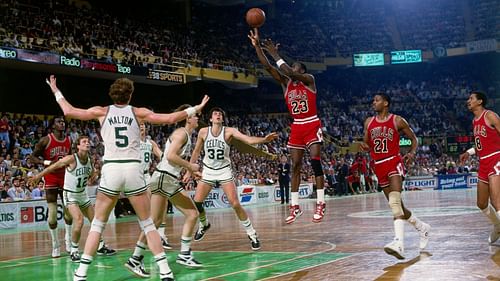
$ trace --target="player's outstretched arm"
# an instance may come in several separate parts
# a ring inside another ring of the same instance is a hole
[[[276,68],[271,65],[265,54],[262,49],[259,35],[258,28],[254,28],[253,30],[250,30],[250,35],[249,33],[248,37],[251,41],[252,44],[256,50],[257,55],[259,60],[264,67],[271,75],[276,81],[285,86],[287,82],[287,78],[280,73]]]
[[[170,137],[171,141],[171,146],[170,146],[166,156],[168,161],[176,165],[184,167],[188,171],[193,174],[199,173],[199,164],[189,162],[180,157],[179,153],[182,147],[187,141],[187,136],[184,130],[180,129],[176,129]]]
[[[52,173],[59,169],[70,166],[76,163],[75,160],[74,156],[72,154],[64,157],[59,160],[53,164],[49,166],[39,173],[32,178],[32,183],[37,184],[43,176],[47,174]]]
[[[266,51],[272,56],[276,63],[280,71],[282,71],[284,75],[293,79],[298,80],[302,82],[315,90],[315,83],[314,78],[311,74],[305,73],[300,73],[294,72],[292,68],[288,65],[278,53],[279,43],[275,43],[270,39],[266,39],[263,44]]]
[[[193,107],[190,107],[184,110],[176,112],[170,113],[156,113],[146,108],[136,108],[135,113],[138,118],[146,122],[159,125],[164,124],[174,124],[185,119],[194,115],[202,111],[206,104],[210,99],[208,95],[205,95],[201,103]]]
[[[87,121],[85,120],[99,119],[99,117],[103,117],[106,113],[106,108],[97,106],[92,108],[86,109],[77,108],[73,106],[67,101],[58,88],[56,83],[56,79],[54,75],[50,75],[50,80],[46,80],[46,82],[50,87],[55,97],[56,101],[59,105],[63,112],[65,116],[77,119]]]
[[[237,129],[235,128],[226,128],[226,129],[229,134],[229,138],[233,137],[246,143],[252,145],[257,144],[261,144],[270,142],[278,138],[278,134],[274,132],[269,134],[264,137],[261,137],[249,136],[242,133]]]

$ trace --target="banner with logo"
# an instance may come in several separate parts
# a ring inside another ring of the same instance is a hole
[[[483,52],[496,51],[497,49],[497,43],[496,39],[484,39],[486,40],[481,40],[469,42],[466,42],[466,47],[467,53],[478,53]]]
[[[472,187],[476,187],[478,182],[478,178],[476,172],[475,174],[469,175],[467,178],[467,187],[471,188]]]
[[[256,197],[256,187],[252,185],[243,185],[237,187],[238,195],[239,200],[242,205],[254,204],[257,202]]]
[[[458,174],[454,175],[438,175],[437,177],[438,181],[438,185],[436,189],[440,190],[451,189],[464,188],[468,188],[468,182],[467,177],[468,179],[469,174]]]
[[[18,219],[18,204],[14,203],[1,203],[0,206],[0,229],[15,228],[16,228]]]
[[[231,207],[226,194],[225,194],[221,188],[213,188],[209,193],[203,203],[203,207],[206,209],[222,208],[226,208]],[[188,192],[190,197],[194,199],[195,192],[196,191],[192,190]]]
[[[34,200],[32,201],[21,201],[9,203],[0,203],[0,229],[9,228],[21,228],[47,225],[48,211],[48,207],[45,200]],[[59,225],[63,225],[63,206],[60,201],[58,201],[57,208],[57,220]],[[114,211],[112,211],[109,218],[108,222],[115,221]],[[95,202],[95,198],[90,198],[93,205]]]
[[[299,187],[299,198],[302,199],[309,198],[313,191],[313,188],[311,183],[307,183],[309,184],[301,184]],[[279,185],[275,186],[274,195],[274,201],[281,201],[281,196],[279,186],[277,186]]]
[[[405,178],[403,185],[405,190],[412,190],[431,189],[435,189],[437,186],[437,178],[432,176],[425,176],[423,177],[411,177]]]

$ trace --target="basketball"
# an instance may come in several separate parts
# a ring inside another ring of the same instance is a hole
[[[261,27],[265,22],[265,15],[264,11],[259,8],[252,8],[247,11],[246,16],[246,21],[250,27],[255,28]]]

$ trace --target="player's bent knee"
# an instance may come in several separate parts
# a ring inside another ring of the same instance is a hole
[[[321,163],[321,161],[317,159],[312,159],[311,161],[311,165],[315,176],[318,177],[318,176],[322,176],[324,175]]]
[[[155,231],[157,230],[153,222],[152,218],[148,218],[148,219],[140,221],[139,222],[140,226],[146,236],[149,232],[153,231]]]
[[[94,218],[92,221],[91,225],[90,232],[94,231],[95,232],[102,234],[103,230],[104,230],[105,226],[106,223]]]
[[[200,214],[204,212],[203,202],[195,202],[195,205],[197,209]]]
[[[389,205],[393,214],[393,215],[395,218],[400,217],[404,215],[404,210],[403,212],[401,197],[401,193],[396,191],[393,191],[389,193]]]

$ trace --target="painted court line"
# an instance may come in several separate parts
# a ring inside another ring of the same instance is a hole
[[[292,240],[306,242],[321,242],[330,245],[330,248],[319,252],[316,252],[305,255],[300,256],[284,260],[260,266],[248,268],[248,269],[238,271],[224,274],[216,276],[206,279],[202,279],[202,281],[216,279],[224,277],[242,273],[272,266],[304,258],[316,255],[330,251],[335,249],[336,245],[332,243],[314,240],[308,240],[290,239]]]

